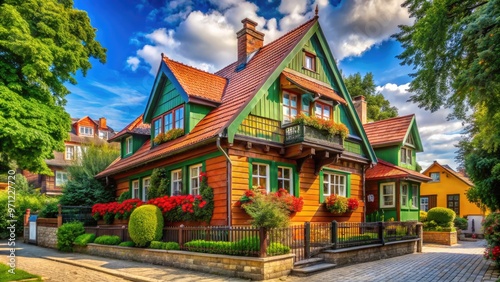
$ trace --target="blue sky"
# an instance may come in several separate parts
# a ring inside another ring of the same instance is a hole
[[[93,67],[86,76],[77,75],[78,85],[67,85],[72,94],[68,95],[66,109],[74,118],[88,115],[93,118],[106,117],[110,126],[118,131],[143,112],[151,90],[162,52],[171,58],[213,73],[236,59],[236,33],[241,27],[241,20],[247,16],[258,23],[258,29],[265,33],[265,45],[313,16],[315,5],[319,6],[320,23],[343,75],[372,72],[379,90],[399,109],[400,115],[415,113],[424,145],[425,153],[419,153],[417,159],[425,169],[434,160],[456,167],[454,160],[455,144],[459,141],[462,124],[457,121],[445,121],[449,111],[444,109],[432,114],[419,109],[416,105],[406,102],[410,94],[406,89],[411,79],[408,75],[412,70],[406,66],[401,66],[395,56],[402,52],[400,44],[389,37],[398,31],[398,24],[412,24],[407,12],[401,5],[401,0],[260,0],[256,1],[240,0],[147,0],[137,1],[109,0],[103,1],[75,0],[75,8],[87,11],[93,25],[97,30],[97,38],[107,50],[107,63],[103,65],[93,59]]]

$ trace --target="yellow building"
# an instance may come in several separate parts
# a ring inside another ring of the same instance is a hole
[[[474,185],[470,180],[461,173],[453,170],[447,165],[442,165],[436,161],[422,173],[432,178],[431,182],[421,184],[421,210],[426,211],[434,207],[445,207],[454,210],[457,216],[465,217],[473,215],[480,215],[484,216],[485,213],[474,203],[469,202],[466,196],[466,191]]]

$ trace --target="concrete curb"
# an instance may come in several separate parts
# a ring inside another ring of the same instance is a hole
[[[104,273],[118,277],[132,281],[141,282],[158,282],[162,280],[158,280],[150,278],[127,273],[109,269],[80,262],[47,256],[43,256],[42,258],[53,261],[67,264],[79,267],[85,268]]]

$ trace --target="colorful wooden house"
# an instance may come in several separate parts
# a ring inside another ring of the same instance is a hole
[[[419,220],[419,197],[421,184],[432,180],[427,176],[417,172],[416,152],[422,152],[423,148],[414,115],[407,115],[369,123],[363,125],[369,140],[378,158],[378,164],[366,171],[367,221],[393,220],[398,221]],[[355,98],[356,105],[365,101]],[[359,115],[364,116],[364,112]]]
[[[256,30],[256,23],[248,19],[242,20],[243,28],[237,33],[238,57],[236,61],[213,74],[182,64],[162,55],[161,62],[143,117],[143,123],[151,125],[150,136],[135,134],[118,134],[113,141],[120,141],[123,149],[121,157],[96,177],[115,182],[117,195],[130,190],[135,197],[147,197],[148,180],[154,168],[165,168],[170,179],[170,194],[199,194],[198,174],[206,172],[209,186],[214,190],[215,207],[211,225],[247,225],[249,218],[236,203],[247,189],[258,186],[271,192],[283,187],[292,195],[304,198],[304,209],[292,217],[292,222],[364,221],[363,182],[365,169],[376,162],[375,154],[369,143],[316,16],[274,41],[264,46],[264,34]],[[326,135],[309,126],[292,122],[300,114],[345,125],[350,131],[345,139],[338,135]],[[351,214],[334,215],[326,210],[323,203],[325,198],[333,193],[362,200],[359,208]],[[183,136],[162,143],[153,141],[165,136],[176,137],[175,133]]]

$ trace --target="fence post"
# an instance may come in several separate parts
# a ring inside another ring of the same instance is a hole
[[[31,213],[30,209],[26,209],[26,212],[24,218],[24,226],[28,226],[29,224],[29,220]]]
[[[181,249],[182,249],[183,245],[183,229],[184,225],[182,223],[179,227],[178,234],[178,242]]]
[[[260,227],[259,231],[260,247],[260,252],[259,257],[266,257],[267,255],[267,229],[264,227]]]
[[[58,204],[58,212],[57,221],[57,225],[59,228],[62,224],[63,219],[62,218],[62,208],[61,204]]]
[[[338,222],[335,220],[334,219],[331,223],[331,242],[333,245],[333,249],[337,249],[338,243]]]
[[[385,245],[384,236],[384,226],[383,222],[378,222],[378,236],[381,244],[384,245]]]
[[[310,222],[305,222],[304,227],[304,249],[305,259],[308,259],[310,256],[310,240],[311,238],[310,233],[311,229]]]
[[[126,231],[125,227],[127,226],[123,225],[122,226],[122,237],[121,235],[122,239],[122,242],[126,241],[126,234],[125,230]]]
[[[417,252],[421,253],[422,252],[423,242],[423,224],[420,222],[419,221],[416,225],[416,233],[419,239],[417,242]]]

